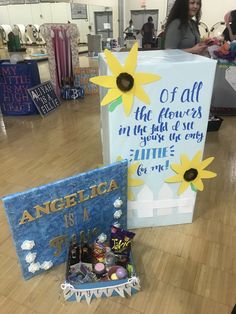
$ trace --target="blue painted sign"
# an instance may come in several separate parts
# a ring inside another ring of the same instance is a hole
[[[26,90],[36,85],[40,84],[40,80],[38,68],[36,61],[25,61],[24,63],[12,64],[2,61],[0,64],[0,100],[1,110],[3,114],[8,115],[21,115],[34,114],[38,113],[38,111]]]
[[[61,97],[64,99],[68,100],[83,99],[85,93],[83,88],[79,87],[69,87],[65,86],[61,88]]]
[[[123,161],[98,169],[97,169],[58,181],[23,192],[7,196],[3,198],[4,205],[12,233],[24,278],[28,279],[37,274],[65,261],[67,257],[67,248],[72,236],[76,234],[79,241],[85,239],[89,242],[92,243],[100,233],[104,232],[109,237],[110,231],[110,227],[117,219],[114,218],[115,211],[114,202],[120,198],[122,214],[118,221],[124,229],[127,227],[127,162]]]
[[[56,109],[60,104],[59,98],[57,96],[50,81],[48,81],[43,83],[32,88],[28,89],[28,91],[34,103],[43,118],[45,116]]]

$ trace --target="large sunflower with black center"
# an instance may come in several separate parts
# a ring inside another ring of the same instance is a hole
[[[204,169],[214,160],[214,157],[210,157],[202,161],[201,160],[202,156],[202,152],[198,151],[195,155],[192,160],[189,160],[188,155],[182,154],[180,158],[181,164],[172,163],[171,168],[178,174],[165,180],[168,183],[172,183],[181,182],[178,191],[178,195],[182,194],[190,185],[192,189],[194,191],[200,190],[198,191],[203,191],[204,187],[202,179],[207,179],[215,177],[217,174],[213,172]]]
[[[133,46],[129,53],[127,58],[126,58],[124,66],[122,66],[116,57],[107,49],[104,51],[108,66],[113,76],[99,76],[90,78],[91,82],[98,85],[109,89],[106,95],[102,100],[101,105],[103,106],[107,105],[122,96],[122,101],[125,113],[128,117],[132,109],[134,95],[138,98],[143,102],[150,105],[150,101],[149,97],[144,90],[141,85],[150,83],[155,81],[160,80],[160,76],[155,74],[138,72],[135,72],[137,65],[138,47],[137,43],[133,45]]]

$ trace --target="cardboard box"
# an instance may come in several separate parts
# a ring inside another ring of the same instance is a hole
[[[203,153],[205,141],[216,65],[216,61],[208,58],[184,52],[180,50],[164,50],[160,51],[138,51],[137,65],[134,74],[139,72],[159,75],[160,79],[152,83],[142,85],[142,93],[149,97],[151,104],[146,104],[135,95],[129,116],[125,113],[122,98],[115,108],[113,103],[101,107],[103,153],[104,163],[110,163],[120,158],[125,158],[129,160],[129,167],[130,171],[128,183],[128,190],[133,196],[128,202],[128,228],[148,227],[188,223],[192,223],[196,195],[196,191],[192,190],[190,185],[182,195],[177,194],[181,183],[166,183],[165,180],[176,174],[171,167],[171,164],[181,164],[181,155],[186,155],[191,161],[198,151]],[[99,54],[99,74],[109,76],[113,75],[109,68],[104,54]],[[113,53],[123,67],[128,57],[128,52]],[[104,98],[107,92],[107,88],[100,88],[100,99]],[[138,79],[142,80],[142,74]]]

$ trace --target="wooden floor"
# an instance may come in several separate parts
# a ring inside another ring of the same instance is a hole
[[[134,252],[137,268],[141,281],[142,291],[130,298],[124,299],[117,297],[93,301],[91,305],[65,302],[59,286],[64,280],[65,265],[61,265],[45,274],[37,276],[28,281],[23,281],[4,210],[1,204],[0,222],[0,313],[7,314],[56,313],[54,314],[73,313],[119,314],[124,313],[132,314],[143,313],[168,314],[230,314],[236,300],[236,210],[235,206],[236,194],[236,117],[226,117],[219,132],[207,133],[205,156],[217,156],[211,168],[219,174],[216,179],[207,181],[203,192],[198,193],[193,224],[165,227],[149,228],[136,230]],[[0,152],[1,196],[43,184],[93,168],[102,163],[98,96],[87,96],[85,100],[79,102],[73,101],[65,103],[55,112],[43,119],[39,116],[0,117]]]

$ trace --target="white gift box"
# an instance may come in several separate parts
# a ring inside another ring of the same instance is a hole
[[[134,196],[133,200],[128,202],[128,228],[146,227],[187,223],[192,222],[196,193],[189,186],[185,192],[180,195],[177,193],[180,183],[165,183],[166,179],[176,174],[171,168],[172,163],[180,163],[180,154],[186,154],[190,161],[199,150],[203,152],[204,148],[216,65],[216,61],[211,59],[177,50],[164,50],[160,51],[142,51],[138,53],[136,72],[152,73],[161,76],[160,80],[141,86],[150,98],[150,105],[145,104],[135,97],[130,115],[125,115],[123,104],[118,105],[113,111],[109,111],[109,106],[101,106],[101,112],[103,153],[104,163],[110,163],[115,161],[120,157],[129,160],[129,164],[138,163],[136,173],[130,173],[130,186],[128,181],[128,187]],[[99,55],[99,65],[100,75],[111,75],[104,53]],[[113,53],[123,66],[129,52]],[[132,186],[132,179],[138,179],[143,181],[142,185]],[[107,88],[100,88],[100,97],[103,98],[107,92]]]

